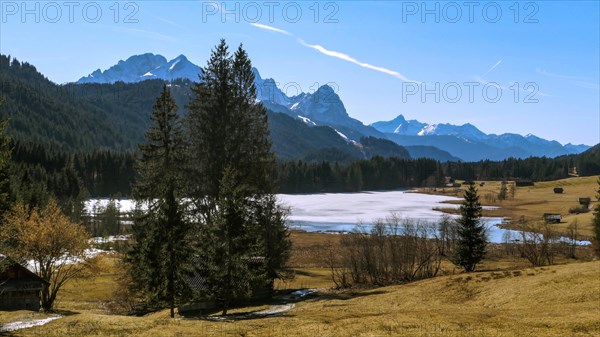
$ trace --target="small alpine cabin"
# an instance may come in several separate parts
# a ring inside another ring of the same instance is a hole
[[[39,311],[40,307],[41,291],[50,284],[20,264],[6,257],[0,255],[0,311],[19,310],[26,310]]]

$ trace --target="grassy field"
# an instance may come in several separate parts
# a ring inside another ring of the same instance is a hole
[[[583,196],[592,198],[591,210],[596,204],[597,177],[578,177],[549,182],[538,182],[533,186],[516,188],[514,199],[501,201],[492,199],[500,192],[500,181],[486,181],[484,186],[478,186],[480,201],[484,205],[501,207],[501,209],[485,211],[483,215],[490,216],[509,217],[515,223],[522,217],[529,221],[541,221],[544,213],[557,213],[563,216],[561,224],[552,225],[555,230],[563,233],[567,232],[569,225],[577,221],[578,230],[580,235],[589,237],[593,236],[591,223],[593,215],[591,211],[587,213],[575,215],[569,214],[569,209],[579,205],[578,199]],[[439,189],[434,190],[422,188],[421,192],[462,197],[463,188],[457,189],[453,188]],[[565,191],[561,194],[557,194],[552,191],[556,187],[562,187]],[[454,212],[454,210],[444,209],[448,212]]]
[[[600,260],[584,262],[590,255],[589,248],[581,248],[578,261],[558,256],[554,267],[530,268],[526,260],[517,255],[505,254],[503,245],[490,245],[488,256],[478,268],[479,272],[465,274],[445,260],[438,277],[408,284],[372,289],[335,290],[325,261],[330,248],[339,244],[340,235],[292,231],[293,248],[290,264],[296,274],[294,279],[276,282],[276,288],[282,292],[305,288],[320,289],[318,294],[296,303],[292,309],[276,317],[238,320],[234,319],[218,322],[203,319],[179,317],[171,320],[167,310],[140,317],[116,315],[110,311],[117,285],[118,265],[115,255],[107,255],[102,258],[97,273],[68,284],[59,295],[56,306],[57,313],[65,316],[42,326],[4,333],[11,336],[267,336],[493,336],[600,336]],[[485,195],[498,194],[500,182],[487,182],[479,189],[484,204],[502,207],[488,215],[516,218],[540,219],[544,212],[565,214],[563,223],[552,226],[563,231],[574,219],[578,219],[580,234],[591,235],[591,213],[567,217],[569,208],[576,206],[579,196],[595,197],[596,177],[542,183],[517,189],[514,200],[487,202]],[[27,321],[49,317],[45,314],[19,311],[15,312],[0,312],[0,327],[8,322]],[[262,303],[253,307],[234,308],[232,314],[249,313],[270,308]],[[554,194],[552,189],[558,186],[565,188],[564,194]],[[460,193],[455,191],[438,189],[435,193]]]
[[[115,285],[110,268],[97,276],[71,284],[62,295],[58,307],[65,316],[46,325],[12,332],[14,336],[263,336],[520,336],[599,336],[600,329],[600,260],[539,268],[448,275],[408,284],[367,290],[358,290],[342,292],[324,289],[317,295],[295,304],[294,308],[277,317],[219,322],[186,318],[169,319],[167,310],[140,317],[109,315],[103,304],[111,299],[111,292]],[[300,270],[299,278],[286,287],[326,287],[331,285],[324,269]],[[42,314],[17,313],[0,313],[0,322],[12,321],[16,319],[46,317]],[[264,309],[264,305],[259,307],[237,308],[237,313]],[[111,258],[105,262],[111,266]]]

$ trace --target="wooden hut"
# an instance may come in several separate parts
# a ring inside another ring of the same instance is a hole
[[[50,284],[20,264],[10,259],[0,255],[0,310],[25,310],[40,311],[41,291]]]
[[[583,208],[588,209],[591,202],[591,198],[587,197],[580,197],[579,199],[579,203],[582,207]]]
[[[546,223],[560,223],[561,221],[561,215],[559,214],[548,213],[544,213],[543,217]]]

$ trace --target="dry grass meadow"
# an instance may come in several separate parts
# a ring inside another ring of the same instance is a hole
[[[219,322],[185,318],[169,319],[167,310],[140,317],[110,315],[103,304],[111,300],[111,290],[115,285],[111,280],[110,270],[90,279],[73,283],[62,295],[58,308],[65,317],[42,326],[16,331],[10,335],[17,336],[306,336],[535,336],[599,336],[600,330],[600,260],[545,267],[448,275],[403,285],[342,292],[324,289],[317,295],[295,304],[294,308],[277,317]],[[328,286],[326,274],[323,270],[302,270],[302,276],[289,286]],[[45,316],[26,312],[0,313],[0,323]],[[238,308],[237,312],[249,312],[265,308],[261,307]]]
[[[557,213],[562,215],[562,222],[551,226],[555,230],[566,235],[569,225],[577,221],[579,235],[589,237],[593,235],[591,224],[593,215],[592,211],[582,214],[569,214],[569,209],[579,206],[579,197],[589,197],[593,200],[590,209],[596,206],[597,182],[598,176],[580,177],[548,182],[537,182],[534,186],[516,187],[514,199],[510,198],[503,201],[491,199],[499,194],[501,183],[497,181],[486,181],[483,186],[477,186],[482,205],[501,207],[499,209],[483,211],[485,216],[507,217],[513,220],[513,227],[516,223],[522,216],[528,221],[541,221],[544,213]],[[461,197],[464,190],[463,188],[439,188],[434,191],[430,189],[421,189],[420,192]],[[552,191],[556,187],[562,187],[565,191],[561,194],[557,194]],[[452,209],[442,209],[447,212],[456,212]]]
[[[59,295],[57,310],[63,317],[42,326],[4,333],[9,336],[253,336],[259,337],[276,336],[362,336],[366,337],[385,336],[513,336],[517,337],[572,336],[600,336],[600,260],[588,261],[589,253],[578,260],[557,259],[555,266],[530,268],[526,260],[514,255],[503,255],[500,247],[492,247],[490,257],[473,273],[463,273],[445,261],[439,277],[401,285],[369,289],[334,290],[329,271],[323,261],[329,246],[338,244],[340,235],[292,232],[294,246],[291,263],[295,273],[295,279],[275,284],[280,291],[308,288],[318,289],[319,293],[297,302],[291,310],[272,317],[251,319],[228,319],[221,321],[184,317],[170,319],[167,310],[138,317],[111,314],[109,307],[114,298],[113,292],[117,287],[117,263],[115,254],[102,257],[100,272],[90,277],[72,282]],[[501,216],[539,218],[546,212],[556,212],[566,215],[569,208],[575,206],[579,196],[595,197],[596,177],[570,179],[517,189],[515,199],[494,203],[503,209],[494,212]],[[0,312],[0,325],[10,322],[45,318],[45,314],[21,311],[17,312]],[[578,219],[580,233],[591,234],[591,213],[578,216],[567,216],[558,228],[566,228],[573,219]],[[496,182],[487,182],[480,190],[482,194],[497,192],[500,185]],[[269,307],[263,303],[254,307],[237,308],[233,312],[237,314],[262,310]],[[551,192],[554,186],[562,186],[566,191],[560,195]]]

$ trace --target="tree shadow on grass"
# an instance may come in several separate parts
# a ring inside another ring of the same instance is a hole
[[[374,295],[380,295],[388,292],[379,290],[320,292],[315,289],[310,289],[302,288],[300,289],[290,289],[282,291],[277,291],[271,299],[248,303],[245,305],[258,306],[269,305],[269,309],[255,310],[244,312],[240,312],[223,316],[215,316],[222,309],[216,308],[209,311],[197,312],[190,312],[181,314],[185,319],[208,320],[208,321],[227,322],[243,320],[258,319],[274,317],[293,317],[287,312],[294,308],[296,303],[306,301],[320,301],[345,300]]]
[[[318,296],[314,297],[312,301],[320,301],[341,300],[343,301],[348,300],[375,295],[380,295],[388,293],[387,291],[379,290],[365,290],[359,291],[355,290],[349,291],[351,290],[345,290],[343,291],[334,291],[323,293],[319,293]]]
[[[312,272],[304,270],[296,270],[293,272],[297,275],[300,275],[309,277],[322,276],[322,275]]]
[[[60,309],[56,310],[53,310],[47,313],[51,314],[63,316],[70,316],[80,314],[80,312],[68,310]]]

